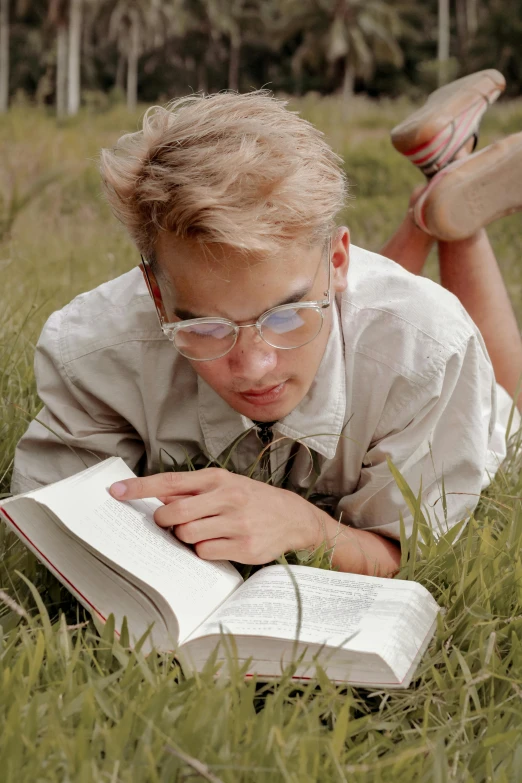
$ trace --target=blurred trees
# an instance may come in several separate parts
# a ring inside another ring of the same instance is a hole
[[[449,0],[438,0],[438,84],[441,85],[447,81],[447,66],[450,56],[450,5]]]
[[[59,119],[66,114],[67,100],[67,63],[68,41],[68,15],[69,9],[68,0],[50,0],[48,12],[48,22],[54,30],[56,35],[55,82],[55,98],[56,112]]]
[[[118,64],[115,76],[115,87],[122,89],[125,80],[128,111],[135,111],[138,98],[138,67],[140,57],[147,52],[156,50],[165,44],[166,38],[174,33],[178,28],[171,3],[160,0],[109,0],[98,4],[96,11],[96,25],[94,38],[104,38],[110,43],[115,44],[118,54]],[[124,69],[126,69],[126,79],[124,79]]]
[[[457,49],[459,56],[463,59],[467,58],[478,27],[478,0],[456,0],[455,15],[456,20],[457,42]]]
[[[139,98],[146,102],[161,101],[196,90],[213,91],[227,88],[245,90],[268,85],[274,91],[302,94],[311,90],[323,93],[342,92],[348,100],[353,91],[365,91],[372,95],[419,94],[435,87],[440,75],[443,80],[484,67],[498,67],[506,72],[513,95],[522,90],[522,0],[389,0],[0,0],[0,111],[5,110],[8,95],[25,94],[29,99],[55,107],[59,116],[76,113],[80,99],[101,108],[126,91],[128,109],[133,110]],[[449,57],[443,73],[439,69],[437,56]]]
[[[333,74],[337,71],[340,88],[345,99],[350,98],[354,91],[355,81],[358,77],[366,81],[371,79],[377,64],[391,64],[400,69],[403,63],[403,54],[399,41],[402,30],[401,16],[392,3],[381,0],[287,0],[281,26],[288,37],[298,32],[302,39],[294,54],[294,69],[300,72],[305,64],[313,68],[318,56],[323,56]]]
[[[9,0],[0,0],[0,112],[6,112],[8,105],[9,79],[9,68],[10,64],[9,55],[9,32]]]
[[[80,103],[81,42],[82,24],[82,0],[50,0],[48,8],[47,22],[55,35],[55,103],[57,116],[61,118],[66,114],[73,115],[77,113]],[[46,76],[50,75],[47,70]]]
[[[68,72],[68,97],[67,110],[69,115],[73,115],[77,113],[80,105],[80,79],[81,57],[82,10],[82,0],[69,0],[69,31]]]

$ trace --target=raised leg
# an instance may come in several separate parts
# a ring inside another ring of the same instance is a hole
[[[516,318],[496,259],[485,230],[481,230],[475,235],[467,239],[455,242],[439,242],[439,260],[441,284],[457,296],[481,332],[491,359],[497,381],[514,397],[522,371],[522,340]],[[517,407],[522,410],[522,392],[517,399]]]
[[[426,186],[419,186],[414,191],[410,199],[410,209],[398,229],[381,250],[381,254],[395,261],[409,271],[415,274],[420,274],[435,240],[415,225],[411,212],[411,208]]]
[[[438,243],[440,275],[441,284],[458,298],[481,332],[493,365],[496,379],[514,399],[522,373],[522,339],[515,315],[495,256],[485,230],[465,240]],[[408,212],[399,228],[382,249],[382,254],[392,259],[414,274],[420,274],[435,239],[419,230]],[[522,381],[516,406],[522,411]]]
[[[520,176],[522,169],[522,133],[515,134],[475,154],[471,154],[482,115],[489,104],[495,100],[506,85],[502,75],[495,71],[485,71],[457,81],[430,96],[427,103],[392,131],[393,145],[428,175],[436,174],[427,186],[417,188],[412,195],[408,215],[381,252],[415,274],[420,272],[436,237],[438,241],[441,284],[456,295],[481,332],[492,362],[497,381],[514,397],[522,384],[522,338],[499,267],[483,226],[504,215],[522,209],[522,192]],[[448,136],[449,152],[434,142]],[[517,407],[522,411],[522,390],[518,391]],[[452,125],[444,125],[448,117],[452,117]]]

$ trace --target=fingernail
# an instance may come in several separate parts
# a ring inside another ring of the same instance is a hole
[[[117,482],[110,486],[110,492],[113,497],[120,499],[124,497],[127,491],[126,485],[122,482]]]

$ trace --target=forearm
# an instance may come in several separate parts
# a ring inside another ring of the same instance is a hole
[[[378,534],[369,531],[352,528],[335,520],[324,512],[316,509],[318,516],[318,535],[315,542],[316,546],[325,541],[328,548],[332,550],[332,564],[341,571],[381,577],[392,577],[397,571],[400,564],[401,551],[399,544]]]

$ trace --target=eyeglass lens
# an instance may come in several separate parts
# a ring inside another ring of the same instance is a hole
[[[320,308],[302,308],[289,306],[268,314],[258,323],[262,338],[273,347],[285,349],[301,347],[315,338],[321,329],[323,318]],[[177,349],[186,357],[196,360],[207,360],[225,355],[235,344],[237,327],[226,323],[208,322],[183,325],[175,331],[174,342]]]

